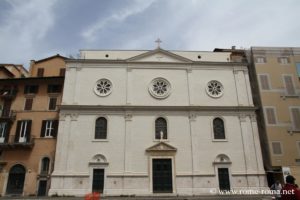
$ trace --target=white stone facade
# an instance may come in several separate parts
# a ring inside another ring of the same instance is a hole
[[[67,67],[63,100],[61,111],[54,172],[53,171],[49,194],[81,196],[92,191],[94,169],[104,169],[104,195],[155,195],[153,187],[153,159],[170,159],[172,170],[172,191],[167,195],[192,195],[211,194],[214,189],[219,189],[218,168],[227,168],[229,172],[230,189],[264,188],[266,184],[258,133],[247,68],[246,64],[229,62],[230,53],[218,52],[171,52],[159,49],[151,51],[111,51],[106,54],[111,57],[105,59],[106,51],[81,51],[82,59],[67,61]],[[149,85],[155,78],[164,78],[170,85],[167,97],[157,98],[149,92]],[[101,116],[107,119],[107,139],[95,139],[95,120]],[[155,139],[155,120],[159,117],[163,117],[167,122],[167,140]],[[108,95],[100,96],[95,92],[95,83],[101,79],[107,79],[112,83],[111,90]],[[223,120],[225,128],[225,139],[214,139],[213,119],[217,117]],[[222,94],[216,97],[210,96],[207,90],[207,84],[214,79],[222,84]],[[200,60],[195,55],[204,55]]]

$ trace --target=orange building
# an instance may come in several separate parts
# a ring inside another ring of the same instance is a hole
[[[58,106],[61,102],[64,79],[65,65],[65,57],[58,55],[36,61],[32,60],[30,66],[29,73],[29,77],[23,76],[13,76],[4,69],[0,73],[9,75],[0,80],[0,102],[1,106],[0,125],[0,192],[1,196],[17,195],[22,195],[26,196],[31,195],[47,195],[49,185],[50,175],[53,167],[56,143],[56,136],[58,124]]]

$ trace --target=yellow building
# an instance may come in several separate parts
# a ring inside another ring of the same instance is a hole
[[[56,143],[56,136],[58,124],[58,107],[61,101],[64,78],[65,66],[65,58],[59,55],[57,55],[37,61],[31,61],[29,77],[9,77],[5,79],[0,79],[0,97],[3,104],[0,119],[0,192],[1,196],[18,195],[46,195],[50,184],[49,181],[53,166]]]
[[[264,157],[265,165],[268,175],[269,185],[277,179],[284,183],[284,178],[287,174],[291,174],[296,178],[296,182],[300,185],[300,96],[300,84],[299,80],[300,74],[300,48],[285,48],[263,47],[253,47],[251,50],[251,59],[253,64],[251,70],[254,101],[259,108],[258,115],[264,117],[258,117],[262,147]]]

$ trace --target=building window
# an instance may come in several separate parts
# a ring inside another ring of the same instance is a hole
[[[300,63],[296,63],[296,65],[298,77],[300,77]]]
[[[37,75],[39,77],[43,77],[44,75],[44,68],[38,68]]]
[[[285,75],[283,76],[285,88],[286,90],[286,94],[289,95],[294,95],[296,94],[295,89],[292,78],[292,75]]]
[[[291,115],[293,127],[294,130],[300,130],[300,108],[291,108]]]
[[[102,97],[107,96],[112,92],[112,82],[109,80],[104,78],[99,80],[96,83],[95,88],[94,86],[94,91],[97,95]]]
[[[275,112],[275,108],[267,107],[269,108],[265,108],[266,115],[266,119],[267,123],[273,125],[271,124],[276,124],[276,120],[277,122]]]
[[[24,88],[24,94],[34,94],[38,93],[38,87],[39,89],[38,85],[26,85]]]
[[[25,102],[24,110],[32,110],[33,99],[31,98],[27,98],[26,97]]]
[[[221,97],[223,94],[223,90],[224,90],[223,86],[219,81],[213,80],[207,83],[206,91],[209,96],[216,98]]]
[[[148,87],[148,89],[151,95],[156,98],[161,99],[165,98],[169,96],[171,92],[171,84],[166,79],[162,78],[154,78],[156,79],[152,80]]]
[[[17,123],[17,125],[15,137],[15,142],[20,143],[28,142],[30,141],[30,137],[31,127],[32,121],[30,120],[19,120]]]
[[[55,97],[50,97],[49,101],[49,105],[48,109],[51,110],[56,110],[57,100],[57,98]]]
[[[58,120],[43,120],[42,122],[41,133],[41,137],[55,137],[57,136],[58,126]]]
[[[266,63],[266,58],[264,57],[256,57],[255,59],[255,63],[262,64],[262,63]]]
[[[66,69],[65,68],[61,68],[60,71],[59,75],[61,76],[65,76],[65,71]]]
[[[270,90],[269,78],[268,75],[262,74],[259,75],[260,86],[262,90]]]
[[[102,117],[101,117],[96,120],[95,131],[95,139],[107,139],[107,122],[106,118]]]
[[[220,118],[215,118],[213,121],[213,125],[214,139],[225,139],[225,132],[224,123],[222,119]]]
[[[273,142],[271,143],[272,145],[272,151],[274,155],[282,155],[282,149],[281,142]]]
[[[41,172],[39,173],[44,174],[48,174],[49,173],[50,159],[46,157],[42,159],[41,164]]]
[[[7,139],[7,124],[8,126],[7,122],[0,122],[0,143],[2,143],[6,141]]]
[[[47,92],[50,93],[61,93],[62,89],[62,85],[58,84],[53,84],[55,85],[48,85],[48,89]]]
[[[277,58],[278,63],[283,64],[289,64],[290,63],[290,59],[287,57],[281,57]]]
[[[155,120],[155,139],[159,140],[160,139],[167,139],[167,122],[164,118],[160,117]]]

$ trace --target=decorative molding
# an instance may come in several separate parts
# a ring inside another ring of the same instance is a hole
[[[71,121],[77,121],[78,115],[77,113],[74,113],[70,114]]]
[[[251,113],[258,109],[256,108],[258,107],[250,106],[144,106],[122,105],[114,105],[116,106],[108,105],[61,105],[60,110],[63,111],[71,111],[75,110],[79,112],[82,111],[122,111],[126,110],[131,111],[194,111],[192,112],[199,111],[208,111],[213,112],[211,111],[222,112],[236,112],[238,113],[249,112]]]
[[[60,113],[59,116],[59,120],[61,121],[65,121],[66,117],[66,114]]]
[[[242,122],[246,122],[246,117],[248,117],[244,114],[240,114],[239,117],[240,121]]]
[[[130,67],[128,67],[126,68],[127,72],[132,72],[132,68]]]
[[[251,122],[257,122],[257,120],[256,115],[250,115],[250,118]]]
[[[125,121],[132,121],[132,114],[130,113],[125,113],[125,116],[124,114]]]
[[[194,113],[189,113],[189,120],[192,121],[196,121],[196,117],[198,116]]]

